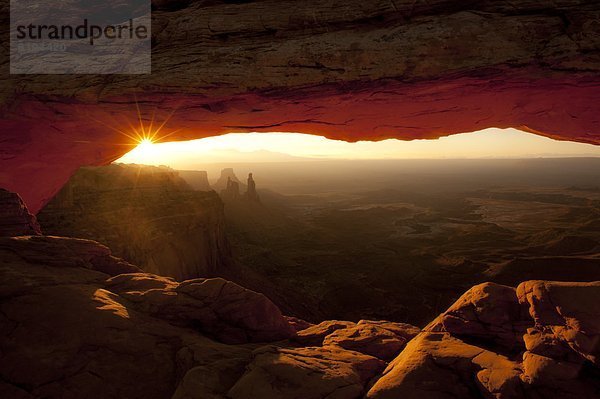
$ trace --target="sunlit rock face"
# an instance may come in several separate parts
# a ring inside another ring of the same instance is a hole
[[[138,265],[145,271],[179,279],[215,276],[226,268],[230,258],[230,249],[225,234],[225,219],[223,202],[214,191],[206,192],[194,191],[174,170],[164,167],[129,165],[110,165],[102,167],[81,168],[48,204],[37,215],[40,223],[45,229],[45,234],[95,239],[110,247],[116,255]]]
[[[189,139],[235,131],[291,131],[319,134],[346,140],[394,138],[429,138],[492,127],[516,127],[561,139],[600,144],[600,122],[596,114],[599,88],[600,6],[597,2],[535,0],[514,2],[494,1],[468,2],[456,0],[414,1],[292,1],[197,2],[164,0],[154,3],[152,75],[133,76],[18,75],[7,77],[0,88],[2,145],[0,155],[0,185],[20,193],[35,214],[79,166],[104,164],[127,152],[129,139],[112,128],[125,129],[138,118],[134,99],[139,102],[143,119],[149,124],[155,110],[157,119],[170,119],[163,132],[179,130],[168,139]],[[6,42],[1,51],[8,58],[9,47]],[[9,13],[3,13],[4,23],[8,27]]]
[[[515,288],[486,283],[474,287],[463,295],[453,306],[431,323],[391,362],[366,395],[368,399],[407,398],[531,398],[557,398],[598,397],[600,382],[598,378],[598,310],[590,304],[599,299],[600,283],[572,283],[540,281],[525,281]]]

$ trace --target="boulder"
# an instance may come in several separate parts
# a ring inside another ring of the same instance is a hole
[[[523,348],[523,335],[527,327],[531,325],[531,320],[527,317],[526,310],[520,305],[514,288],[493,283],[484,283],[475,286],[462,295],[451,307],[426,327],[425,331],[436,332],[448,332],[455,336],[486,343],[494,347],[512,351],[517,351]]]
[[[118,275],[106,281],[108,288],[133,302],[139,310],[160,318],[168,320],[177,324],[192,327],[223,342],[230,343],[267,342],[289,338],[294,334],[293,328],[275,305],[263,295],[247,289],[221,278],[188,280],[178,284],[172,279],[144,273]]]
[[[420,328],[406,323],[394,322],[378,320],[361,320],[356,324],[361,325],[374,325],[382,328],[392,332],[404,338],[408,341],[418,335],[421,330]]]
[[[93,398],[169,398],[177,386],[180,364],[178,355],[182,347],[193,347],[197,353],[219,352],[221,360],[230,356],[227,347],[160,320],[149,317],[131,308],[125,299],[101,287],[98,283],[81,280],[78,284],[74,282],[21,289],[19,295],[4,298],[0,306],[0,349],[3,359],[0,363],[0,377],[6,386],[0,387],[6,398],[30,397]],[[212,359],[197,357],[187,367],[212,364]]]
[[[488,283],[479,285],[466,292],[458,301],[429,325],[392,361],[368,393],[368,398],[489,398],[501,399],[514,398],[600,398],[600,369],[598,365],[600,318],[600,282],[586,283],[574,283],[539,281],[529,281],[521,284],[515,289]]]
[[[369,380],[382,370],[385,364],[380,360],[370,356],[334,347],[312,347],[293,349],[286,349],[273,346],[256,349],[253,360],[246,372],[229,391],[227,397],[234,399],[320,399],[324,398],[337,399],[353,399],[361,397],[365,390],[365,386]]]
[[[369,391],[367,397],[371,399],[418,399],[471,398],[476,399],[485,398],[521,398],[520,376],[519,364],[503,356],[463,342],[447,333],[436,333],[424,332],[411,341],[397,358],[389,364],[383,374]]]
[[[557,353],[551,353],[548,349],[560,347],[566,351],[559,352],[574,354],[582,361],[592,362],[596,367],[600,366],[600,305],[600,282],[584,283],[574,283],[539,281],[529,281],[518,285],[517,292],[519,301],[529,307],[529,313],[535,324],[535,328],[529,330],[525,338],[528,350],[541,355],[548,354],[557,355]]]
[[[536,325],[528,330],[524,337],[527,351],[523,355],[523,371],[522,379],[541,395],[549,396],[559,392],[565,397],[595,397],[600,395],[600,310],[598,306],[600,302],[600,282],[584,283],[575,283],[535,281],[521,283],[517,289],[519,301],[528,306],[530,315]]]
[[[417,334],[419,330],[418,328],[410,325],[399,323],[366,321],[362,320],[354,326],[338,329],[326,336],[323,342],[323,346],[335,345],[345,349],[359,352],[385,360],[390,360],[398,354],[409,340]]]

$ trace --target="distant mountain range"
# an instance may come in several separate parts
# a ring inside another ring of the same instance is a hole
[[[176,168],[192,169],[197,166],[201,166],[208,163],[250,163],[273,162],[314,161],[320,158],[300,157],[282,153],[265,150],[261,150],[248,152],[241,151],[234,149],[223,149],[221,150],[212,150],[208,152],[199,153],[198,155],[193,157],[184,155],[175,161],[170,165]]]

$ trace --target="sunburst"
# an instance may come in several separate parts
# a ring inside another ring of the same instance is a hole
[[[180,131],[181,129],[172,130],[167,133],[164,132],[167,124],[177,110],[176,108],[168,115],[157,123],[156,109],[153,110],[150,118],[144,118],[136,97],[135,102],[136,121],[132,122],[129,118],[122,122],[118,122],[113,119],[112,123],[92,117],[90,117],[91,120],[120,135],[126,138],[125,142],[121,141],[113,144],[134,148],[139,146],[143,146],[147,148],[153,144],[161,142]]]

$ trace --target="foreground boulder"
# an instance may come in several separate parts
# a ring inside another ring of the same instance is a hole
[[[324,346],[337,346],[348,350],[352,350],[382,359],[388,361],[395,357],[404,347],[406,343],[416,335],[420,330],[416,327],[411,325],[400,323],[367,321],[362,320],[355,325],[336,330],[324,338],[323,343]]]
[[[35,239],[2,239],[0,248],[0,351],[2,358],[0,365],[0,398],[168,398],[176,388],[180,375],[187,368],[210,364],[218,359],[248,356],[251,350],[232,347],[209,340],[191,330],[175,326],[135,310],[126,299],[106,289],[104,282],[110,276],[89,266],[86,260],[70,253],[62,240],[51,240],[43,244],[49,248],[53,242],[56,255],[65,250],[63,266],[59,257],[47,262],[41,257],[32,257],[22,251],[24,246],[36,246]],[[9,246],[17,241],[17,246]]]
[[[383,369],[386,363],[374,357],[333,347],[313,347],[294,349],[286,349],[274,347],[265,347],[255,351],[253,359],[246,372],[228,392],[228,397],[235,399],[275,398],[282,399],[360,398],[363,394],[366,383]]]
[[[473,287],[460,297],[449,309],[427,326],[425,330],[433,332],[443,331],[467,340],[474,340],[484,345],[489,345],[507,351],[519,351],[523,346],[523,335],[527,327],[532,325],[531,319],[527,315],[527,310],[517,301],[515,288],[492,283],[484,283]]]
[[[498,399],[517,398],[600,398],[600,368],[598,362],[600,343],[600,282],[588,283],[564,283],[541,281],[530,281],[520,284],[516,289],[489,283],[478,285],[467,292],[447,311],[425,328],[389,365],[367,394],[372,399],[398,398],[494,398]]]
[[[362,320],[357,323],[346,321],[332,320],[313,325],[297,332],[292,341],[303,346],[313,346],[336,347],[358,352],[388,361],[394,357],[403,349],[407,342],[419,333],[420,329],[409,324],[380,321]]]
[[[517,291],[519,301],[528,306],[530,315],[535,323],[524,336],[526,351],[523,356],[523,380],[543,396],[550,397],[560,391],[565,397],[600,397],[600,282],[588,283],[569,283],[538,281],[530,281],[520,284]]]
[[[488,284],[475,287],[421,332],[411,325],[379,321],[333,321],[312,325],[296,320],[294,327],[266,297],[221,279],[199,279],[182,282],[142,272],[111,275],[96,268],[97,259],[112,259],[98,243],[50,236],[0,238],[0,375],[0,397],[15,398],[61,397],[66,398],[284,399],[433,398],[597,398],[600,391],[598,354],[600,283],[557,283],[538,281],[525,282],[515,289]],[[132,267],[115,259],[114,269]],[[295,332],[302,323],[308,328]]]
[[[310,326],[298,332],[293,339],[300,344],[308,346],[321,346],[325,338],[337,330],[355,326],[356,323],[348,321],[331,320],[327,321],[324,321],[316,325]]]
[[[188,280],[180,284],[171,279],[143,273],[136,274],[123,274],[107,280],[106,284],[108,288],[133,302],[135,307],[151,315],[168,320],[177,324],[193,327],[225,343],[268,342],[290,338],[295,331],[276,306],[265,296],[220,278]]]
[[[463,342],[447,333],[423,333],[408,344],[406,348],[388,367],[382,376],[368,393],[368,398],[389,399],[395,398],[410,399],[476,398],[487,397],[520,397],[519,364],[503,356]]]

